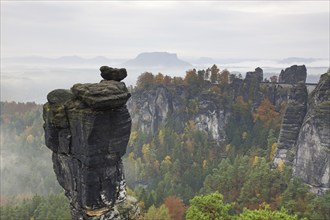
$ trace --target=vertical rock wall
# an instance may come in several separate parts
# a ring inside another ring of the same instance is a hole
[[[283,120],[278,143],[278,147],[275,153],[274,160],[274,164],[277,165],[281,162],[287,163],[293,166],[293,175],[301,179],[307,184],[311,186],[312,191],[318,194],[323,194],[325,191],[330,189],[330,71],[322,75],[318,84],[315,89],[307,99],[307,88],[302,82],[293,88]]]
[[[306,87],[303,83],[299,83],[299,84],[291,89],[290,95],[287,107],[285,113],[283,117],[282,122],[280,133],[278,141],[278,147],[274,159],[274,163],[277,165],[280,161],[292,164],[296,153],[296,147],[295,147],[299,132],[304,119],[306,113],[308,93]]]
[[[319,83],[309,99],[308,110],[301,128],[300,131],[296,146],[297,150],[296,156],[294,162],[294,175],[300,177],[305,182],[309,184],[314,192],[319,194],[323,194],[325,190],[330,189],[330,72],[322,75]]]
[[[64,189],[70,203],[73,219],[137,219],[139,211],[134,198],[126,198],[124,171],[121,158],[125,153],[130,134],[131,124],[131,118],[125,104],[130,96],[124,83],[119,81],[125,78],[127,74],[125,69],[113,69],[105,66],[100,68],[103,79],[100,83],[88,84],[76,84],[69,90],[58,89],[50,92],[47,97],[48,101],[44,106],[44,124],[46,144],[53,152],[52,158],[58,182]]]

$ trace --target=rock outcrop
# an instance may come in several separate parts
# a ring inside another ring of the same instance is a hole
[[[282,70],[279,76],[279,83],[283,83],[296,84],[299,82],[306,82],[307,72],[305,65],[300,66],[296,65],[294,65],[290,67],[285,69],[286,70]]]
[[[275,153],[274,160],[274,164],[277,165],[282,162],[293,166],[293,175],[301,179],[307,184],[311,186],[312,191],[318,194],[323,194],[326,190],[330,189],[330,71],[322,75],[318,84],[313,92],[307,97],[307,91],[306,87],[302,82],[295,86],[291,93],[289,101],[283,120],[278,143],[278,147]]]
[[[187,92],[183,87],[177,86],[174,88],[169,89],[163,86],[156,86],[158,87],[151,88],[147,90],[135,91],[132,95],[133,98],[128,102],[128,108],[130,109],[133,123],[143,132],[156,134],[159,128],[169,122],[176,122],[178,130],[183,130],[187,120],[193,120],[197,128],[201,131],[208,133],[212,139],[214,139],[218,144],[225,140],[225,131],[224,129],[228,115],[224,108],[220,106],[217,99],[211,96],[200,94],[187,102],[187,97],[186,99]]]
[[[308,95],[306,86],[302,83],[300,83],[291,89],[289,100],[283,118],[279,137],[277,150],[274,158],[274,163],[277,165],[280,161],[292,164],[296,153],[296,143],[299,133],[302,124],[306,113]]]
[[[242,96],[244,97],[244,100],[252,100],[254,109],[258,107],[261,102],[261,99],[262,95],[260,92],[260,82],[264,81],[263,80],[263,70],[259,67],[258,67],[252,72],[247,72],[244,81],[243,92]]]
[[[50,92],[47,97],[48,101],[44,106],[44,126],[46,143],[47,147],[53,151],[52,159],[57,180],[64,189],[69,200],[73,219],[137,219],[139,212],[136,199],[132,198],[126,199],[126,185],[121,157],[125,154],[130,134],[131,124],[131,118],[125,104],[130,96],[124,83],[120,81],[128,74],[122,69],[114,69],[107,67],[100,67],[101,74],[105,79],[99,83],[89,84],[76,84],[69,90],[60,89]]]
[[[315,193],[321,194],[326,190],[330,189],[330,70],[328,72],[322,75],[316,89],[310,94],[308,105],[308,110],[302,125],[300,131],[296,146],[297,150],[293,168],[294,168],[294,175],[301,178],[306,183],[310,185]]]

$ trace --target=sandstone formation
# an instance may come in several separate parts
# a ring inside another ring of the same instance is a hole
[[[226,119],[227,119],[228,115],[224,108],[219,104],[219,100],[214,97],[202,94],[200,94],[187,104],[192,105],[188,108],[184,103],[187,92],[183,87],[177,86],[173,89],[169,89],[163,86],[147,89],[149,90],[135,91],[132,95],[133,99],[129,100],[128,107],[131,112],[133,124],[135,124],[141,131],[156,134],[159,128],[167,123],[176,123],[177,130],[183,130],[185,125],[185,121],[188,117],[195,122],[197,129],[207,133],[218,143],[224,141],[225,137],[225,132],[224,128]],[[198,109],[194,110],[198,105]]]
[[[102,219],[137,219],[139,211],[135,198],[126,199],[126,185],[121,157],[125,154],[131,127],[131,118],[125,104],[130,96],[124,83],[119,81],[127,76],[125,68],[119,70],[108,67],[101,67],[101,73],[106,80],[93,84],[76,84],[69,90],[60,89],[50,92],[47,97],[48,102],[44,106],[44,122],[45,138],[47,147],[53,151],[52,159],[56,176],[70,202],[72,218],[77,219],[97,220]]]
[[[297,150],[294,162],[294,175],[300,178],[311,186],[314,192],[321,194],[326,190],[330,189],[330,70],[328,72],[322,75],[316,89],[310,94],[308,105],[308,110],[302,125],[300,131],[296,146]]]
[[[252,100],[253,102],[253,109],[257,108],[260,104],[262,99],[261,100],[260,86],[260,82],[264,81],[263,80],[263,70],[259,67],[258,67],[252,72],[247,72],[244,81],[243,94],[244,100]]]
[[[299,83],[299,84],[291,89],[289,101],[283,117],[282,122],[280,133],[278,141],[278,145],[275,157],[274,162],[277,165],[280,161],[292,164],[295,156],[296,151],[295,147],[299,132],[304,119],[306,113],[307,103],[307,98],[308,96],[306,87],[303,83]]]
[[[274,157],[274,164],[277,165],[281,161],[289,164],[293,166],[293,174],[307,184],[311,186],[312,191],[318,194],[323,194],[325,191],[330,189],[330,71],[322,75],[318,84],[313,92],[307,97],[306,86],[301,82],[295,87],[291,93],[289,101],[283,120],[278,143],[278,147]]]
[[[296,65],[294,65],[290,67],[285,69],[286,70],[282,70],[279,76],[279,83],[283,83],[296,84],[299,82],[306,82],[307,72],[305,65],[300,66]]]

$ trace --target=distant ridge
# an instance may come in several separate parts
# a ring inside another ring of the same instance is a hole
[[[189,67],[193,66],[189,63],[183,60],[179,59],[175,53],[161,52],[146,52],[139,54],[136,58],[126,61],[123,65],[123,66],[136,67],[166,67],[170,68],[175,67]]]
[[[118,59],[109,59],[103,56],[98,56],[91,58],[85,58],[78,56],[63,56],[56,58],[52,58],[40,56],[25,56],[21,57],[17,57],[3,58],[3,61],[10,63],[29,64],[53,64],[51,65],[58,64],[62,64],[66,65],[75,64],[99,64],[99,65],[103,64],[103,65],[116,62],[120,62],[120,60]]]

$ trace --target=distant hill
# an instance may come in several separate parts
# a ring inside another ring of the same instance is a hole
[[[280,63],[310,63],[315,61],[322,60],[322,59],[313,58],[309,58],[295,57],[290,57],[277,61]]]
[[[182,67],[186,67],[188,68],[192,66],[191,64],[178,58],[177,54],[173,53],[163,52],[146,52],[139,54],[136,58],[126,61],[123,65],[123,66],[136,67],[166,67],[171,68]]]

